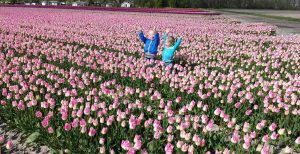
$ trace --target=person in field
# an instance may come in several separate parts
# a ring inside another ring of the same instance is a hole
[[[162,60],[164,61],[164,65],[166,66],[173,65],[173,61],[176,50],[179,46],[180,45],[182,40],[180,39],[182,38],[178,38],[176,42],[175,43],[175,38],[171,36],[169,36],[169,34],[170,30],[168,29],[167,29],[165,34],[164,37],[164,48],[162,54]]]
[[[156,33],[155,27],[153,30],[149,30],[148,35],[149,36],[145,37],[141,28],[139,27],[138,26],[139,36],[140,40],[145,44],[144,47],[144,59],[147,60],[156,60],[157,55],[158,51],[158,48],[160,41],[159,33],[157,31]]]

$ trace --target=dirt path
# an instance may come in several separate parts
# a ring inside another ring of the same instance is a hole
[[[288,17],[300,19],[300,10],[271,10],[265,9],[267,10],[257,9],[225,9],[225,10],[233,12],[238,12],[251,13],[255,13],[267,15],[283,17]]]
[[[0,121],[0,135],[3,135],[4,133],[5,139],[5,144],[8,140],[12,140],[13,144],[11,151],[6,151],[5,145],[2,145],[1,149],[0,154],[12,153],[19,154],[47,154],[51,153],[49,149],[45,146],[31,145],[26,144],[26,137],[15,130],[7,130],[7,125],[4,123]]]
[[[215,11],[221,13],[224,15],[242,22],[243,23],[251,23],[260,22],[268,23],[274,25],[276,25],[279,29],[277,32],[278,35],[298,34],[300,34],[300,22],[290,21],[278,19],[260,17],[252,15],[242,14],[238,13],[234,13],[234,11],[240,12],[253,13],[258,13],[268,15],[278,16],[285,17],[290,17],[300,19],[300,11],[287,11],[267,10],[237,10],[229,9],[230,12],[218,10]]]

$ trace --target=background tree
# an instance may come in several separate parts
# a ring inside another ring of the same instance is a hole
[[[16,4],[17,0],[10,0],[8,1],[12,4]]]
[[[177,0],[169,0],[168,2],[168,6],[171,7],[178,7],[177,2]]]
[[[40,4],[41,1],[39,0],[32,0],[33,3]]]
[[[96,3],[95,2],[94,0],[88,0],[88,5],[92,6]]]

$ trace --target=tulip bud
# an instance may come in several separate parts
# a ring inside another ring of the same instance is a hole
[[[286,129],[282,128],[278,130],[278,134],[283,135],[285,131],[285,130]]]
[[[6,148],[7,150],[11,150],[13,145],[12,141],[11,140],[6,143]]]

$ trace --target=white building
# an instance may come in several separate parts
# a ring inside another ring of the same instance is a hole
[[[109,7],[113,7],[113,4],[111,3],[106,3],[106,5],[104,6]]]
[[[78,6],[78,3],[76,2],[72,2],[72,6]]]
[[[46,1],[42,1],[41,4],[43,6],[47,5],[47,2]]]
[[[73,1],[72,6],[88,6],[88,2],[78,1],[79,2],[74,2]]]
[[[58,1],[49,1],[49,5],[57,6],[58,5]]]
[[[132,7],[132,3],[127,1],[123,2],[121,5],[121,7],[125,7],[129,8]]]

